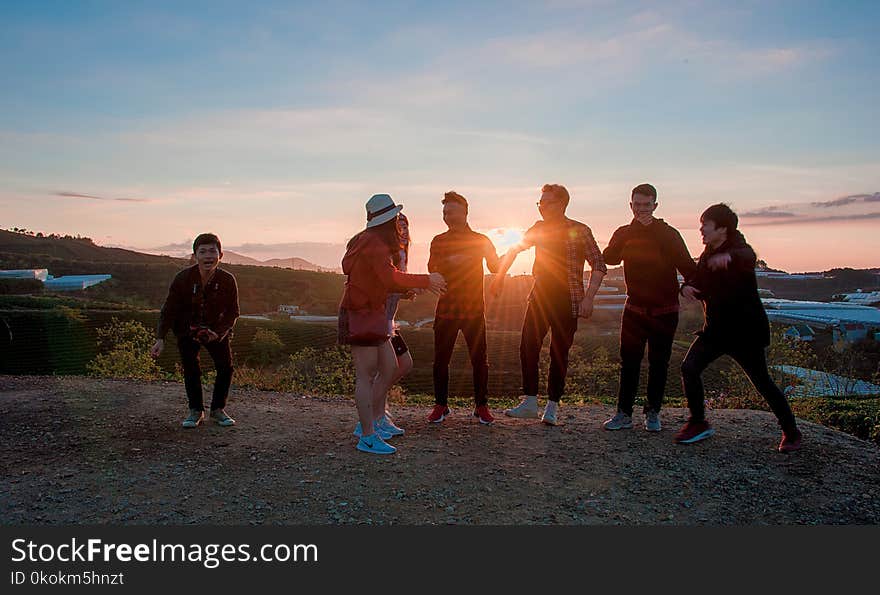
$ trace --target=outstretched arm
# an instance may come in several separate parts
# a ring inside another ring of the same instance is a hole
[[[529,248],[519,243],[513,247],[502,257],[499,260],[496,271],[494,271],[495,275],[490,285],[489,290],[490,294],[494,297],[498,297],[503,289],[503,281],[506,275],[516,258],[518,254]]]

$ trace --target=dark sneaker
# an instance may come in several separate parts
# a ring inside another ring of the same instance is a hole
[[[181,423],[184,428],[194,428],[198,426],[204,418],[204,412],[200,410],[191,409],[188,417]]]
[[[217,409],[211,411],[210,416],[211,419],[220,426],[227,427],[234,425],[236,423],[234,419],[227,415],[223,409]]]
[[[482,405],[475,408],[473,415],[479,418],[479,422],[482,424],[487,425],[491,424],[495,421],[487,405]]]
[[[802,433],[796,429],[792,432],[783,432],[783,436],[777,450],[782,453],[787,453],[796,451],[802,449]]]
[[[698,421],[688,420],[685,424],[674,437],[675,442],[682,444],[691,444],[708,438],[714,434],[714,430],[706,420]]]
[[[618,411],[613,417],[608,419],[603,424],[604,429],[611,431],[614,431],[624,429],[631,429],[633,426],[632,417],[620,411]]]
[[[440,423],[450,414],[450,410],[448,406],[442,405],[435,405],[432,410],[427,419],[430,423]]]

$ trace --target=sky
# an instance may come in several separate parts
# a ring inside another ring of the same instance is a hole
[[[629,190],[646,181],[658,187],[658,215],[680,229],[693,254],[701,250],[697,218],[710,203],[727,202],[740,214],[742,232],[769,266],[794,272],[880,265],[880,109],[877,101],[880,4],[873,2],[756,1],[752,2],[556,0],[545,2],[0,2],[0,227],[89,236],[98,244],[181,253],[202,230],[218,233],[227,249],[260,259],[299,256],[325,266],[338,266],[345,241],[365,225],[364,203],[374,193],[389,192],[408,215],[414,240],[413,270],[423,270],[430,238],[444,230],[440,200],[452,188],[469,198],[471,227],[488,234],[503,252],[539,217],[534,204],[544,183],[564,183],[573,196],[568,215],[589,225],[603,248],[615,228],[630,221]],[[531,255],[525,254],[512,271],[525,271]]]

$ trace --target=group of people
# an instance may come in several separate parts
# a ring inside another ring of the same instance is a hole
[[[338,341],[351,347],[356,379],[357,450],[374,454],[392,454],[397,450],[388,441],[406,432],[393,421],[386,402],[389,389],[413,367],[412,357],[394,322],[399,302],[427,291],[439,294],[435,313],[433,378],[435,403],[426,421],[439,424],[448,416],[449,364],[459,332],[464,336],[472,364],[476,420],[485,425],[495,422],[488,405],[488,367],[483,263],[494,276],[488,290],[496,298],[503,290],[505,276],[519,253],[534,247],[533,283],[523,323],[520,345],[523,396],[520,404],[503,412],[512,418],[539,419],[552,426],[559,425],[559,407],[565,388],[569,354],[580,319],[588,319],[608,265],[623,264],[627,293],[620,333],[621,372],[616,413],[602,425],[608,431],[631,429],[641,367],[647,346],[648,378],[643,427],[650,432],[662,431],[660,416],[674,336],[679,323],[679,296],[704,303],[705,322],[681,364],[681,379],[691,416],[673,437],[677,443],[689,444],[709,438],[714,432],[705,415],[702,372],[721,355],[730,355],[743,369],[776,416],[783,432],[778,451],[787,453],[801,448],[802,436],[788,402],[769,374],[765,353],[770,339],[769,322],[759,297],[755,273],[756,255],[738,228],[738,216],[724,203],[712,205],[700,216],[700,231],[705,249],[695,262],[677,230],[654,215],[658,205],[656,188],[649,184],[637,185],[631,193],[632,222],[617,229],[603,252],[588,226],[565,215],[571,198],[564,185],[544,184],[537,206],[541,219],[529,228],[518,245],[500,257],[488,237],[468,227],[468,199],[456,192],[447,192],[441,201],[447,230],[432,239],[426,275],[407,273],[410,239],[409,222],[388,194],[375,194],[366,203],[366,227],[349,241],[341,266],[347,278],[339,310]],[[168,329],[174,330],[182,360],[190,411],[183,427],[196,427],[204,417],[198,352],[204,346],[218,367],[209,416],[225,427],[236,423],[224,410],[232,373],[230,333],[239,312],[234,277],[217,266],[223,254],[218,237],[203,233],[193,243],[196,264],[175,276],[160,317],[153,356],[160,355]],[[539,356],[548,332],[550,336],[550,357],[545,406],[539,414]],[[584,283],[585,263],[590,265],[589,282]]]

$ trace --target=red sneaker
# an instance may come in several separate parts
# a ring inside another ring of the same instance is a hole
[[[777,450],[782,453],[787,453],[799,450],[802,446],[802,433],[797,429],[793,432],[788,433],[783,431],[783,436]]]
[[[479,418],[479,423],[487,425],[494,423],[494,418],[491,413],[487,405],[482,405],[475,408],[473,415]]]
[[[430,423],[440,423],[450,414],[450,410],[448,406],[442,405],[435,405],[432,410],[427,419]]]
[[[683,444],[691,444],[706,439],[714,434],[714,429],[712,429],[708,422],[704,420],[700,421],[695,421],[689,419],[674,437],[675,442]]]

